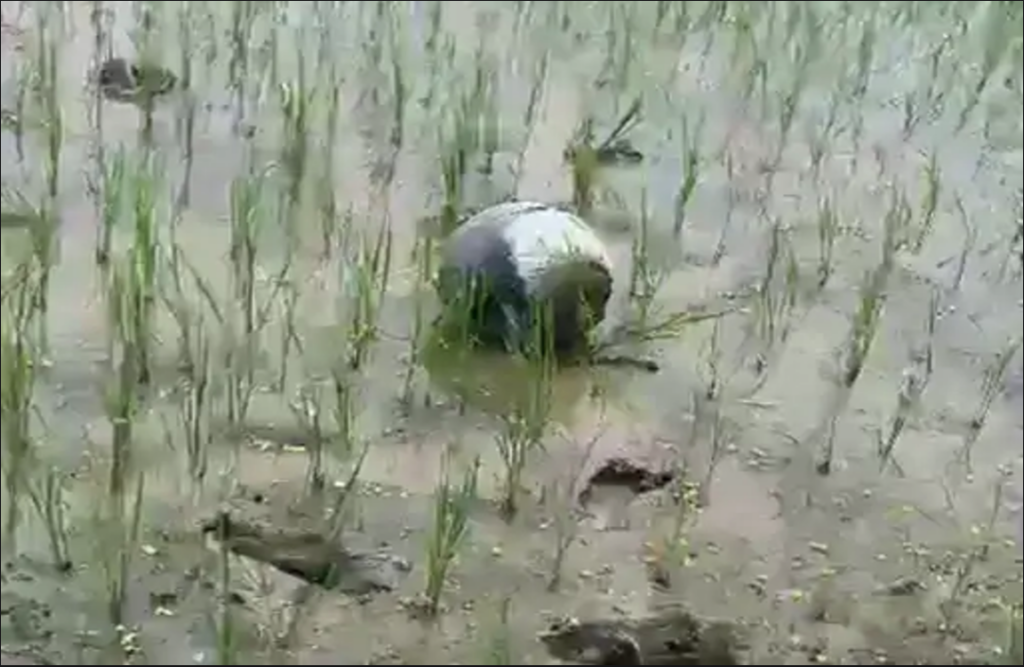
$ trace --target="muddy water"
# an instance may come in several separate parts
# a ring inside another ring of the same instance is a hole
[[[502,138],[493,176],[472,175],[467,204],[487,203],[509,195],[552,202],[569,200],[572,186],[560,155],[584,112],[596,111],[599,127],[609,128],[634,95],[643,94],[646,118],[631,138],[648,158],[642,166],[601,174],[616,196],[594,214],[617,259],[614,318],[624,317],[630,248],[642,201],[651,210],[651,260],[669,269],[656,303],[667,310],[720,306],[760,284],[773,222],[783,222],[808,281],[819,253],[815,220],[822,197],[835,205],[841,227],[831,280],[818,297],[798,306],[787,341],[769,356],[766,380],[755,373],[750,340],[753,305],[719,323],[721,394],[716,428],[706,419],[712,325],[694,325],[681,337],[652,346],[661,374],[567,371],[557,378],[551,404],[556,431],[531,467],[529,484],[536,497],[575,469],[589,470],[611,455],[625,455],[656,466],[684,462],[696,480],[715,462],[706,508],[690,531],[692,565],[679,573],[671,593],[648,592],[643,543],[661,541],[670,511],[659,497],[637,500],[616,531],[587,520],[567,561],[565,594],[546,593],[543,579],[552,548],[551,507],[529,502],[518,525],[507,527],[488,510],[479,513],[447,603],[452,609],[438,635],[407,620],[398,600],[421,590],[421,566],[398,591],[360,606],[337,595],[310,604],[286,659],[307,663],[480,660],[501,598],[515,592],[509,627],[519,660],[544,661],[532,635],[544,624],[537,611],[642,613],[658,602],[682,599],[706,613],[751,621],[780,619],[753,632],[755,656],[803,655],[822,642],[836,655],[865,648],[901,649],[912,631],[886,620],[931,614],[949,583],[932,577],[907,546],[927,545],[935,554],[969,544],[972,524],[987,523],[996,503],[995,536],[1018,541],[1014,551],[994,550],[990,581],[1020,577],[1021,393],[995,400],[973,452],[971,475],[953,463],[980,397],[984,370],[1021,328],[1020,266],[1006,257],[1022,181],[1019,69],[989,91],[987,132],[974,122],[954,136],[955,110],[923,122],[908,139],[902,133],[901,95],[922,86],[915,66],[944,31],[937,18],[879,40],[864,104],[839,108],[840,135],[829,142],[816,174],[810,138],[826,117],[844,53],[857,51],[852,34],[805,91],[784,151],[778,154],[778,110],[744,98],[742,68],[733,67],[735,32],[724,26],[696,28],[683,46],[663,33],[636,50],[627,89],[616,95],[603,67],[609,9],[575,9],[564,33],[554,3],[538,3],[530,28],[516,37],[511,12],[496,3],[446,3],[442,25],[456,52],[459,71],[470,72],[481,29],[501,74]],[[419,372],[415,408],[397,411],[416,289],[409,257],[422,219],[440,206],[435,117],[417,102],[426,89],[420,81],[407,111],[406,139],[387,198],[376,193],[371,172],[386,151],[388,109],[364,93],[379,75],[365,70],[363,48],[372,18],[368,3],[348,3],[331,52],[345,73],[335,193],[357,228],[371,230],[387,218],[395,235],[395,268],[381,322],[385,333],[361,388],[360,430],[372,443],[361,477],[370,489],[359,502],[359,531],[419,564],[442,450],[453,443],[483,458],[482,496],[499,495],[496,421],[526,380],[510,360],[491,357],[438,363]],[[146,549],[131,589],[130,618],[148,660],[157,663],[214,660],[210,592],[188,571],[209,554],[194,541],[194,523],[226,498],[255,489],[283,506],[300,494],[306,457],[275,445],[301,439],[290,407],[290,394],[258,393],[250,412],[256,446],[236,449],[218,442],[211,487],[195,499],[183,479],[171,400],[157,400],[137,430],[140,458],[147,466]],[[52,276],[51,363],[37,400],[47,420],[47,457],[78,473],[71,495],[76,509],[94,503],[110,433],[102,402],[105,325],[93,250],[97,221],[81,175],[90,168],[87,73],[91,54],[87,11],[75,4],[62,45],[61,78],[65,120],[60,261]],[[243,163],[226,86],[227,16],[212,24],[220,51],[212,67],[197,69],[198,117],[191,204],[177,227],[177,240],[192,265],[227,299],[228,189]],[[917,216],[924,196],[923,171],[934,154],[943,185],[932,233],[920,253],[899,252],[882,323],[866,368],[834,429],[835,463],[828,477],[814,472],[840,358],[863,275],[876,265],[892,183],[902,189]],[[95,654],[105,627],[94,622],[101,577],[82,574],[70,585],[18,560],[4,581],[4,647],[52,659]],[[298,320],[307,349],[291,366],[317,374],[338,354],[337,294],[345,283],[345,267],[317,260],[315,222],[308,223],[295,271],[303,287]],[[896,451],[899,470],[880,473],[875,442],[889,427],[905,369],[925,342],[929,303],[936,292],[944,299],[932,345],[935,374]],[[285,575],[247,564],[237,584],[253,637],[253,659],[276,659],[269,645],[297,583]],[[699,143],[702,170],[680,241],[671,236],[675,196],[682,178],[684,132]],[[4,106],[15,88],[12,69],[32,46],[32,21],[4,2],[4,22],[24,29],[4,32]],[[157,109],[155,135],[173,188],[182,173],[173,100]],[[520,129],[533,68],[542,44],[552,49],[550,77],[532,135]],[[261,159],[272,160],[281,122],[270,90],[264,104],[247,115]],[[37,184],[38,146],[29,142],[29,168],[18,166],[13,137],[5,131],[0,147],[5,183]],[[108,104],[104,108],[107,147],[135,142],[139,118],[132,108]],[[165,395],[174,384],[174,328],[162,322],[158,382]],[[903,577],[924,578],[929,593],[910,602],[876,593]],[[115,49],[130,53],[131,7],[116,4]],[[272,275],[282,260],[280,237],[269,231],[262,253],[265,274]],[[88,512],[74,511],[75,545],[83,553],[93,547]],[[4,230],[4,272],[26,247],[22,233]],[[414,35],[429,30],[424,3],[401,18]],[[281,30],[284,78],[293,73],[296,38]],[[779,63],[770,69],[768,92],[791,85]],[[949,106],[958,110],[964,86],[950,79]],[[424,61],[423,43],[409,39],[407,61]],[[526,139],[522,174],[507,173]],[[954,286],[967,236],[973,236],[958,286]],[[169,64],[180,56],[170,38],[163,47]],[[33,528],[24,542],[44,548],[41,532]],[[968,627],[965,635],[983,645],[984,628]],[[266,379],[279,360],[268,342]],[[303,2],[285,20],[301,25]],[[864,120],[859,143],[852,140],[857,116]],[[269,326],[266,339],[276,342],[280,321]],[[630,9],[648,27],[652,12]]]

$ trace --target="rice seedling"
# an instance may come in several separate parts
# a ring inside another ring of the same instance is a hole
[[[1007,647],[1004,653],[1006,657],[1006,665],[1017,664],[1024,660],[1024,608],[1019,602],[1010,608],[1008,612],[1009,620],[1009,626],[1007,642]]]
[[[38,314],[33,305],[38,301],[31,292],[38,288],[38,270],[29,262],[19,264],[14,274],[4,286],[0,340],[0,415],[4,446],[0,452],[6,496],[3,524],[4,548],[14,554],[18,554],[18,529],[22,522],[22,501],[26,494],[43,522],[47,537],[53,566],[59,571],[66,572],[71,566],[66,531],[64,481],[62,474],[42,459],[37,442],[37,433],[45,424],[33,424],[42,418],[34,401],[40,352],[33,338],[32,321]]]
[[[182,340],[187,344],[191,343],[194,348],[189,354],[189,360],[179,407],[179,416],[184,433],[189,478],[201,483],[205,477],[208,467],[208,452],[213,439],[208,425],[210,416],[210,387],[211,357],[210,344],[201,319],[193,326],[192,333]]]
[[[514,170],[514,187],[517,192],[523,173],[526,153],[533,138],[540,108],[547,85],[550,66],[551,55],[549,50],[545,49],[538,57],[532,68],[532,75],[529,93],[523,119],[525,133],[516,158]],[[517,14],[517,18],[521,15]]]
[[[827,153],[830,142],[834,140],[839,120],[839,112],[842,99],[840,90],[836,90],[828,97],[828,109],[824,121],[811,126],[807,131],[808,136],[807,141],[811,157],[811,166],[810,177],[813,182],[819,182],[821,175],[821,163]]]
[[[651,310],[654,298],[667,277],[667,273],[650,264],[650,216],[647,204],[647,195],[645,190],[641,198],[641,209],[639,226],[631,246],[631,257],[629,287],[630,300],[634,308],[634,320],[638,328],[645,329],[650,322]]]
[[[40,275],[40,289],[34,294],[39,301],[37,305],[41,315],[35,322],[38,329],[39,343],[44,358],[48,353],[48,339],[47,318],[50,288],[50,268],[59,257],[57,229],[60,223],[60,180],[64,131],[58,71],[61,54],[60,47],[64,25],[63,7],[48,4],[36,13],[36,43],[31,63],[29,88],[32,94],[21,112],[28,111],[36,118],[44,156],[43,171],[45,194],[37,207],[36,223],[29,227],[33,251],[39,266],[45,268]]]
[[[903,107],[904,112],[903,135],[905,140],[909,140],[920,124],[922,120],[932,120],[941,114],[945,95],[944,91],[935,89],[938,83],[940,65],[952,42],[951,36],[947,36],[929,50],[927,60],[929,65],[924,94],[908,93],[904,96]]]
[[[101,170],[99,189],[101,212],[99,218],[100,222],[98,226],[95,253],[95,262],[105,276],[111,260],[112,246],[115,230],[125,214],[125,208],[127,204],[127,193],[124,187],[128,179],[126,171],[127,156],[124,150],[119,150],[109,156],[105,154],[102,158],[105,162],[97,167]]]
[[[496,619],[492,622],[493,626],[487,636],[483,652],[482,664],[495,665],[511,665],[516,664],[513,653],[511,632],[509,626],[511,609],[513,601],[512,595],[505,595],[498,601]]]
[[[139,383],[141,376],[138,366],[141,359],[137,337],[146,330],[140,325],[141,285],[134,279],[135,273],[130,261],[122,261],[114,265],[108,290],[108,314],[111,333],[111,348],[114,353],[111,361],[114,372],[107,394],[106,408],[112,429],[112,459],[108,490],[111,498],[123,498],[125,491],[125,481],[131,470],[133,424],[140,407]]]
[[[116,628],[124,625],[126,615],[126,607],[129,597],[128,588],[132,580],[131,571],[134,561],[133,557],[139,550],[142,521],[144,510],[145,475],[140,472],[135,477],[134,493],[129,497],[109,497],[103,508],[98,510],[95,545],[97,553],[96,559],[101,565],[106,596],[107,620]]]
[[[917,235],[913,242],[912,248],[915,253],[920,253],[926,240],[930,235],[934,227],[941,189],[941,178],[936,155],[933,151],[925,171],[925,191],[922,203]]]
[[[978,232],[977,227],[971,224],[961,199],[958,195],[954,200],[958,213],[958,219],[964,234],[964,241],[956,260],[954,275],[951,288],[954,292],[960,290],[966,269],[968,258],[975,249],[977,244]]]
[[[238,665],[238,653],[240,649],[238,626],[239,622],[234,611],[234,602],[232,588],[232,557],[228,544],[228,516],[222,513],[218,518],[215,534],[218,545],[218,566],[217,587],[218,599],[217,614],[213,624],[216,634],[216,654],[217,664],[226,665]]]
[[[873,12],[862,18],[862,26],[856,54],[856,64],[849,93],[852,98],[853,104],[852,109],[863,105],[870,86],[870,80],[874,61],[878,35],[877,24],[878,16]],[[853,142],[855,149],[859,152],[864,129],[864,116],[858,113],[852,121],[853,127]]]
[[[757,382],[753,391],[757,391],[767,379],[772,359],[778,355],[780,346],[785,344],[793,328],[792,318],[797,306],[801,277],[790,235],[778,218],[772,223],[768,236],[765,258],[765,270],[755,291],[751,312],[752,319],[747,338],[755,342],[754,366]]]
[[[0,378],[3,439],[2,460],[6,495],[3,522],[4,548],[16,553],[18,528],[22,518],[22,502],[33,474],[37,458],[34,444],[33,425],[33,394],[38,371],[39,353],[33,331],[38,299],[33,293],[40,288],[34,265],[31,261],[20,264],[14,275],[5,281],[4,288],[2,330],[0,337]]]
[[[984,368],[982,372],[982,382],[980,399],[974,410],[972,415],[967,424],[967,428],[958,457],[959,461],[970,471],[972,467],[972,456],[974,447],[986,425],[993,404],[1002,391],[1003,381],[1010,364],[1022,347],[1022,341],[1019,337],[1008,342],[991,360]]]
[[[251,79],[249,74],[250,60],[250,46],[261,3],[248,1],[234,3],[231,9],[230,20],[230,54],[228,79],[230,88],[234,95],[233,115],[233,130],[237,136],[243,136],[245,119],[248,115],[249,88]]]
[[[835,243],[839,228],[839,222],[834,206],[828,196],[819,200],[816,225],[818,240],[817,286],[819,290],[824,289],[833,273],[833,259]]]
[[[704,119],[703,113],[698,120],[695,128],[691,130],[689,118],[684,114],[682,123],[681,134],[683,167],[683,177],[675,198],[673,232],[676,237],[680,236],[686,221],[686,213],[687,207],[699,183],[701,162],[700,153],[697,137],[701,136]]]
[[[990,556],[993,545],[998,543],[996,532],[998,519],[1002,511],[1007,475],[1005,469],[1001,471],[1001,477],[993,486],[992,500],[984,523],[971,525],[966,532],[966,544],[955,551],[955,558],[950,585],[947,593],[939,604],[939,609],[948,624],[952,626],[955,622],[955,615],[963,606],[965,596],[969,594],[975,583],[980,565]],[[955,509],[955,501],[949,488],[944,485],[948,508]]]
[[[897,395],[896,409],[890,424],[888,435],[878,443],[878,453],[882,472],[892,459],[897,444],[908,421],[919,404],[931,375],[928,369],[928,357],[924,355],[917,355],[903,372],[903,380]]]
[[[893,269],[894,258],[904,227],[901,221],[904,220],[897,209],[892,209],[886,218],[881,262],[865,276],[860,286],[858,307],[853,319],[846,350],[841,385],[848,389],[853,387],[860,375],[872,345],[879,324],[886,298],[889,278]]]
[[[133,11],[135,22],[132,38],[134,49],[139,56],[137,70],[141,73],[158,71],[160,45],[157,41],[157,26],[163,23],[162,18],[164,3],[156,3],[140,1],[133,3]],[[139,144],[143,154],[147,155],[154,150],[154,124],[155,86],[149,83],[147,78],[140,75],[138,83],[141,89],[137,99],[140,110]]]
[[[300,74],[296,85],[283,84],[280,91],[279,102],[284,125],[280,159],[285,180],[280,209],[279,225],[286,236],[286,256],[290,257],[298,248],[299,239],[297,226],[301,217],[304,187],[310,156],[308,133],[313,101],[313,92],[307,88],[304,63],[300,63]]]
[[[197,46],[193,36],[198,31],[200,20],[198,9],[193,3],[184,3],[177,10],[178,26],[177,37],[180,47],[179,73],[182,102],[179,107],[176,119],[177,142],[183,149],[183,170],[180,187],[175,202],[175,211],[184,211],[191,203],[191,193],[195,155],[195,145],[197,102],[193,88],[194,69],[193,64],[194,50]]]
[[[68,526],[67,514],[66,481],[62,472],[51,466],[41,472],[35,471],[33,483],[29,490],[29,496],[37,513],[42,521],[46,532],[52,565],[56,571],[64,573],[70,572],[73,565],[71,559],[67,532]]]
[[[565,560],[571,547],[578,537],[579,519],[576,509],[577,500],[582,490],[581,483],[584,471],[589,464],[595,447],[606,430],[602,426],[580,449],[580,455],[576,458],[564,477],[553,481],[549,492],[545,494],[545,499],[550,500],[554,509],[552,522],[554,542],[550,568],[547,581],[547,590],[552,593],[560,591],[563,576]],[[566,437],[567,444],[575,445],[570,439]]]
[[[335,250],[340,244],[338,222],[340,218],[339,205],[335,194],[337,151],[340,123],[340,101],[342,78],[336,60],[330,56],[335,32],[336,17],[322,5],[318,5],[317,13],[321,36],[318,55],[318,68],[323,74],[319,84],[325,92],[320,97],[326,107],[324,118],[324,133],[325,139],[320,157],[323,173],[317,188],[317,205],[321,227],[322,257],[325,262],[332,257]],[[288,354],[286,342],[283,353]]]
[[[262,328],[261,315],[265,308],[257,299],[258,247],[264,220],[261,194],[266,175],[256,172],[233,179],[230,196],[231,244],[230,258],[232,290],[235,302],[229,333],[234,340],[227,353],[227,366],[229,370],[228,420],[236,425],[244,421],[256,386],[255,369],[259,333]]]
[[[405,361],[405,370],[400,398],[400,404],[407,413],[411,410],[415,399],[415,378],[423,359],[423,349],[426,321],[424,291],[434,276],[433,261],[434,247],[432,238],[428,235],[418,235],[413,251],[416,273],[411,330],[409,334],[409,347]]]
[[[710,450],[708,454],[707,469],[700,484],[700,499],[703,507],[709,503],[711,486],[718,466],[727,452],[727,433],[722,411],[725,387],[721,375],[721,365],[723,354],[721,347],[721,320],[715,320],[706,355],[707,374],[703,396],[696,395],[694,399],[695,416],[694,429],[707,418],[710,422]]]
[[[503,465],[503,493],[500,504],[501,515],[509,523],[517,516],[525,469],[532,452],[543,447],[543,441],[550,419],[552,391],[555,365],[549,342],[544,340],[543,326],[536,326],[533,334],[532,350],[542,350],[539,354],[525,354],[521,363],[531,364],[525,388],[515,396],[510,410],[499,418],[500,424],[496,442]],[[538,307],[537,312],[544,308]]]
[[[450,447],[444,454],[441,474],[434,492],[434,503],[432,523],[426,546],[426,576],[423,611],[430,617],[435,617],[440,609],[441,598],[449,571],[467,537],[469,529],[469,516],[477,496],[477,485],[480,459],[476,459],[463,472],[460,479],[454,479],[452,469],[456,452]]]
[[[323,457],[326,438],[323,429],[321,414],[321,393],[319,383],[315,380],[308,380],[300,387],[297,398],[290,406],[305,435],[304,447],[309,459],[309,465],[307,475],[307,488],[313,493],[320,493],[326,488],[326,480]]]
[[[87,189],[93,201],[95,216],[101,223],[98,227],[96,254],[97,265],[101,267],[109,260],[111,227],[114,222],[106,220],[104,214],[108,207],[105,203],[107,175],[104,117],[104,99],[102,89],[97,80],[89,96],[89,110],[91,145],[90,150],[93,166],[85,175]],[[107,8],[102,0],[96,0],[92,3],[90,15],[90,25],[92,32],[92,51],[90,65],[92,72],[98,72],[102,64],[112,53],[109,35],[112,11]],[[114,180],[120,182],[120,176]]]
[[[1011,52],[1014,38],[1019,39],[1019,31],[1015,30],[1020,26],[1020,20],[1014,20],[1012,6],[1004,3],[991,3],[983,7],[983,15],[976,19],[980,25],[976,28],[981,34],[972,35],[982,44],[982,56],[978,76],[973,86],[968,89],[966,101],[959,114],[956,131],[960,132],[965,128],[971,115],[978,106],[984,93],[1001,64]]]
[[[693,560],[690,534],[699,519],[703,507],[701,485],[688,479],[685,473],[685,466],[681,466],[671,488],[674,505],[668,531],[653,541],[646,543],[644,560],[648,571],[648,579],[661,588],[667,589],[672,587],[672,573],[680,568],[690,567]]]

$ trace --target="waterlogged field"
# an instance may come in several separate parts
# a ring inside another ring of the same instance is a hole
[[[564,617],[635,624],[685,608],[702,626],[652,643],[621,630],[641,653],[612,664],[887,664],[1022,664],[1022,85],[1022,9],[1015,2],[448,2],[3,2],[2,637],[3,663],[531,664],[608,658],[576,637],[541,634]],[[657,361],[660,373],[620,367],[566,368],[468,352],[433,335],[435,251],[442,236],[468,212],[511,197],[571,205],[602,231],[618,263],[606,338]],[[181,85],[174,93],[134,105],[104,100],[92,74],[111,53],[172,71]],[[625,119],[623,135],[644,160],[606,166],[600,143]],[[604,474],[616,457],[652,475]]]

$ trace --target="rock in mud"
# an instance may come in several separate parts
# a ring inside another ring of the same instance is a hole
[[[324,588],[358,596],[394,590],[401,575],[409,570],[408,564],[392,555],[382,552],[355,552],[342,547],[339,542],[320,532],[309,530],[294,530],[267,528],[231,518],[225,511],[203,524],[203,532],[212,535],[233,553],[268,564],[283,572]]]
[[[672,609],[646,619],[636,620],[602,620],[581,622],[575,619],[556,621],[539,637],[551,656],[557,659],[578,664],[601,665],[732,665],[742,664],[738,661],[736,633],[732,624],[721,622],[704,622],[684,610]]]
[[[579,504],[585,507],[589,502],[595,490],[599,487],[617,487],[626,489],[637,495],[664,488],[676,478],[676,472],[668,470],[655,472],[623,458],[616,457],[608,460],[590,477],[585,487],[579,495],[578,500]]]

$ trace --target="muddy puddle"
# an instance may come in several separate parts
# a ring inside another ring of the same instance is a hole
[[[346,3],[333,18],[292,2],[278,19],[281,80],[296,84],[297,56],[323,19],[337,22],[327,57],[338,65],[341,104],[333,190],[359,232],[391,225],[393,262],[377,340],[360,380],[355,427],[367,448],[356,483],[348,489],[355,453],[329,452],[325,490],[310,498],[308,450],[318,438],[298,416],[299,396],[320,390],[329,413],[330,369],[340,351],[339,295],[351,288],[353,267],[342,259],[322,260],[319,223],[311,212],[290,260],[279,229],[265,232],[259,254],[262,295],[287,258],[298,296],[292,306],[303,351],[291,351],[285,388],[278,388],[284,319],[277,305],[262,336],[255,392],[244,423],[230,426],[219,402],[210,410],[208,474],[200,489],[188,480],[180,405],[179,331],[168,313],[159,314],[153,385],[134,431],[135,464],[145,473],[142,511],[118,628],[108,622],[107,534],[97,515],[104,499],[112,430],[104,401],[109,385],[103,284],[94,260],[98,221],[84,175],[95,169],[87,80],[94,41],[86,3],[70,3],[60,44],[59,84],[64,123],[59,261],[51,271],[48,361],[36,386],[42,459],[65,476],[70,572],[54,572],[44,525],[28,513],[14,549],[3,539],[2,664],[118,663],[213,664],[223,659],[223,620],[230,619],[237,659],[255,664],[548,664],[995,663],[1011,658],[1013,610],[1021,605],[1021,352],[993,379],[998,356],[1021,337],[1021,263],[1012,246],[1022,178],[1019,36],[963,129],[955,130],[968,90],[954,63],[980,61],[985,17],[940,10],[854,9],[844,25],[833,3],[773,3],[779,10],[712,9],[716,3],[682,3],[654,26],[665,3],[609,3],[603,8],[564,3],[391,3],[383,20],[372,3]],[[592,221],[608,242],[617,265],[610,325],[631,318],[631,254],[647,217],[647,267],[657,276],[657,312],[731,311],[637,348],[658,362],[657,374],[623,366],[559,371],[550,389],[548,435],[526,464],[520,512],[511,524],[499,517],[503,465],[496,439],[533,377],[512,359],[486,354],[424,358],[405,389],[416,303],[432,313],[430,286],[417,283],[413,249],[443,202],[439,140],[476,72],[478,47],[497,79],[497,145],[490,174],[473,166],[462,197],[467,208],[515,197],[557,203],[572,201],[572,177],[562,155],[586,113],[604,133],[639,94],[644,119],[630,137],[644,162],[604,169]],[[236,111],[229,81],[231,15],[212,2],[194,17],[196,117],[189,204],[174,227],[177,246],[221,303],[231,301],[229,192],[251,148],[262,166],[278,160],[282,122],[277,90],[266,80],[252,86],[244,139],[232,132]],[[461,464],[479,460],[478,493],[434,622],[413,613],[424,587],[437,481],[453,446]],[[844,347],[899,196],[908,219],[931,230],[918,249],[912,238],[892,256],[885,307],[865,366],[834,419]],[[3,108],[15,109],[19,69],[38,49],[32,3],[3,3]],[[178,194],[184,172],[180,98],[169,98],[155,107],[153,138],[166,167],[166,202]],[[794,86],[788,43],[812,44],[812,19],[830,37],[779,150],[784,94]],[[4,187],[40,196],[41,138],[26,134],[24,161],[6,121],[0,148]],[[394,76],[380,31],[386,23],[401,36],[408,99],[402,149],[390,163]],[[901,394],[926,351],[929,378],[885,466],[878,459],[897,417]],[[104,146],[134,146],[140,121],[135,107],[105,103]],[[863,18],[874,27],[872,63],[861,98],[833,95],[841,80],[853,80]],[[163,61],[180,73],[179,3],[159,3]],[[110,38],[117,53],[134,53],[132,6],[114,4]],[[26,229],[2,230],[4,281],[31,248]],[[949,24],[971,35],[943,49],[933,89],[921,82]],[[835,215],[828,281],[816,288],[825,214]],[[551,631],[598,627],[586,646],[552,642]],[[907,111],[930,93],[944,100],[907,130]],[[552,591],[553,560],[567,525],[575,532]],[[529,132],[525,120],[536,70],[547,72]],[[699,172],[676,236],[681,184],[697,165]],[[252,36],[254,62],[267,56],[267,17]],[[790,282],[796,305],[763,296]],[[940,174],[941,187],[929,209],[928,173]],[[766,259],[784,243],[772,282]],[[824,476],[820,458],[830,445],[835,458]],[[381,170],[394,172],[386,193],[379,186]],[[328,441],[338,433],[332,417],[324,417]],[[982,424],[977,410],[994,386]]]

